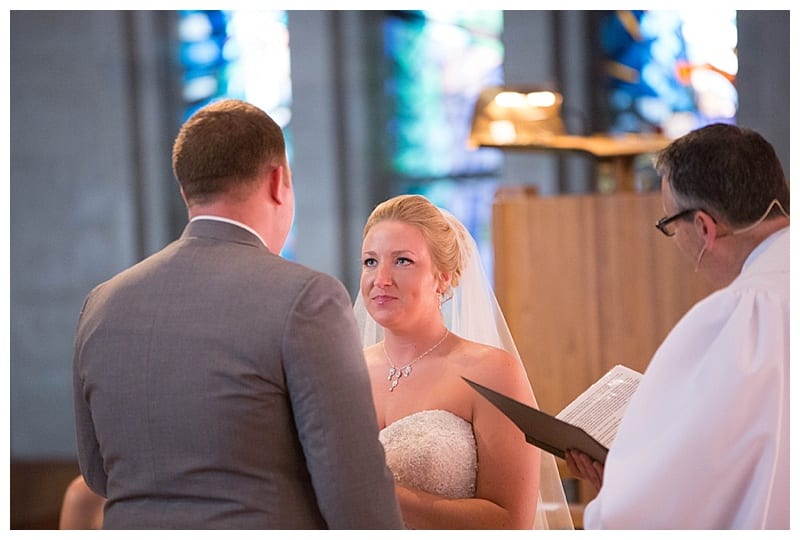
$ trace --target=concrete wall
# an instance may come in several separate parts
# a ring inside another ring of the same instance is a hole
[[[790,83],[789,11],[738,11],[737,16],[739,31],[739,70],[737,83],[740,105],[737,121],[739,125],[757,130],[774,146],[783,166],[785,174],[790,178]]]
[[[164,245],[168,239],[169,193],[175,189],[169,163],[169,130],[165,128],[164,98],[151,93],[164,85],[152,81],[163,72],[158,51],[142,48],[164,40],[152,38],[159,26],[142,14],[94,11],[90,12],[11,12],[10,146],[11,170],[10,299],[11,457],[36,458],[74,456],[74,430],[71,401],[71,370],[72,338],[82,300],[91,287]]]

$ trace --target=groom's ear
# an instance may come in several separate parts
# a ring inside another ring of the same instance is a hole
[[[268,175],[268,181],[269,193],[272,199],[278,204],[282,204],[286,197],[287,182],[284,176],[285,172],[283,166],[278,165],[271,169]]]

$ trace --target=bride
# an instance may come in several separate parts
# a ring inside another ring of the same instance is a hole
[[[474,241],[458,219],[439,209],[421,195],[401,195],[376,206],[364,228],[360,291],[354,307],[362,332],[378,422],[388,464],[395,477],[396,492],[408,529],[488,529],[573,528],[554,458],[528,444],[516,426],[462,380],[464,376],[529,405],[537,406],[524,368],[480,262]]]

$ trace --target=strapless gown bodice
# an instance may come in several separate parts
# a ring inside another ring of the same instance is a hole
[[[476,496],[477,452],[475,439],[471,423],[448,411],[440,410],[427,410],[415,413],[396,421],[380,431],[379,438],[385,449],[387,464],[399,484],[450,498],[470,498]]]

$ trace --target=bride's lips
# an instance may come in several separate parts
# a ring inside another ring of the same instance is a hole
[[[396,299],[395,297],[387,295],[377,295],[372,297],[372,301],[378,305],[382,305]]]

